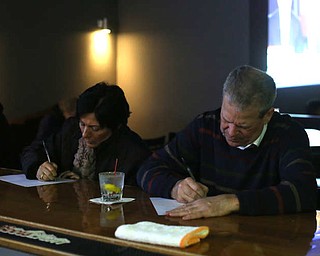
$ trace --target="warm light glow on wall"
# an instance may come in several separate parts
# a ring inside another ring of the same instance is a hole
[[[93,56],[93,57],[98,59],[102,57],[104,57],[105,58],[108,53],[108,48],[109,34],[105,32],[107,31],[102,30],[98,30],[98,31],[93,32],[91,38],[91,52]]]
[[[108,62],[110,58],[111,50],[111,44],[110,35],[103,30],[97,30],[99,31],[92,32],[90,36],[90,59],[91,67],[95,67],[99,69],[99,67],[106,67]]]

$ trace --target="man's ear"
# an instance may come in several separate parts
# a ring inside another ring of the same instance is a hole
[[[274,108],[272,108],[274,107],[270,108],[264,116],[263,118],[264,124],[267,124],[270,120],[271,119],[274,112]]]

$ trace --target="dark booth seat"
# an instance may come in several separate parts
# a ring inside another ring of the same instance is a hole
[[[160,136],[160,137],[145,139],[143,139],[143,140],[151,151],[154,151],[161,148],[165,145],[166,140],[166,136]]]
[[[285,113],[289,115],[293,118],[293,119],[300,123],[304,128],[309,128],[316,129],[320,130],[320,116],[318,115],[297,114],[290,113]]]

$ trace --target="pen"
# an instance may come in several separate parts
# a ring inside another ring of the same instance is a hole
[[[42,143],[47,157],[49,164],[51,162],[49,154],[45,143],[43,139]]]
[[[48,162],[51,163],[51,161],[48,150],[47,149],[46,145],[44,140],[42,140],[42,142],[47,158]],[[57,179],[57,177],[52,180],[56,181],[59,180],[61,178],[60,175]],[[61,175],[65,174],[63,173],[59,174]]]
[[[190,168],[186,163],[183,157],[181,157],[182,163],[185,169],[189,174],[192,179],[195,180],[196,180]]]

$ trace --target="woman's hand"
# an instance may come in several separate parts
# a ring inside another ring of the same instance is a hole
[[[56,185],[47,185],[43,186],[37,186],[37,190],[40,198],[46,203],[50,203],[55,202],[58,200],[58,191]]]
[[[55,179],[57,175],[57,164],[54,164],[56,163],[45,161],[47,162],[45,162],[39,166],[36,176],[38,180],[47,181],[55,180]]]
[[[77,180],[80,179],[80,176],[75,173],[71,171],[66,171],[62,173],[59,175],[59,178],[66,179],[73,179]]]

